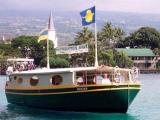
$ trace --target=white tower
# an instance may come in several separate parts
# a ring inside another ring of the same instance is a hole
[[[5,36],[3,34],[2,40],[5,41]]]
[[[52,11],[50,14],[48,25],[48,39],[52,41],[53,41],[54,45],[54,47],[55,49],[58,45],[57,40],[56,31],[54,25],[52,15]]]

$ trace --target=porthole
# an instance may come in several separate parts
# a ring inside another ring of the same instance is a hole
[[[63,79],[60,75],[54,75],[51,79],[52,86],[53,85],[60,85],[62,83]]]
[[[23,80],[23,78],[21,77],[17,79],[17,83],[20,84],[22,84]]]
[[[39,80],[40,79],[36,76],[32,76],[30,79],[30,85],[32,86],[36,86],[38,84]]]

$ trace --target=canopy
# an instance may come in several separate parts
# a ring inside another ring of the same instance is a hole
[[[35,59],[22,58],[10,58],[8,59],[6,60],[8,61],[10,61],[15,62],[13,61],[18,62],[33,62],[34,60]]]

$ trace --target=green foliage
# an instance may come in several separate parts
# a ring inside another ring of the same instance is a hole
[[[87,27],[83,27],[82,31],[77,33],[77,34],[75,38],[75,44],[77,45],[86,43],[90,42],[88,43],[92,43],[94,38],[93,34]]]
[[[119,52],[116,51],[115,54],[115,59],[116,65],[122,68],[131,67],[133,66],[133,62],[123,51]]]
[[[159,55],[160,53],[160,49],[156,48],[154,48],[153,51],[155,55]]]
[[[122,29],[115,27],[113,27],[111,23],[105,23],[104,27],[103,27],[101,32],[98,33],[98,41],[100,41],[100,46],[101,46],[103,47],[100,47],[104,49],[102,50],[110,48],[114,48],[117,42],[118,41],[122,39],[123,39],[124,35],[124,31]]]
[[[20,51],[18,49],[14,48],[9,44],[7,44],[1,43],[0,46],[1,52],[3,53],[3,56],[9,56],[16,57],[21,55]],[[2,51],[3,51],[4,52],[2,52]]]
[[[0,58],[3,58],[4,54],[4,50],[2,49],[0,49]]]
[[[123,39],[124,35],[124,31],[119,28],[115,27],[113,27],[111,23],[106,23],[102,29],[102,31],[98,33],[97,37],[98,41],[98,59],[100,64],[103,64],[111,66],[116,66],[116,61],[114,60],[115,56],[113,50],[109,48],[113,48],[115,47],[115,43],[120,40]],[[82,65],[82,62],[84,66],[90,66],[94,65],[94,61],[95,57],[94,58],[95,52],[95,44],[94,35],[90,30],[89,32],[88,28],[83,28],[82,31],[77,33],[75,40],[75,44],[81,44],[88,43],[89,45],[89,53],[85,53],[73,55],[71,61],[77,65],[79,62],[77,61],[80,61]]]
[[[83,44],[88,43],[89,47],[89,51],[88,53],[84,53],[80,54],[72,55],[70,60],[73,66],[75,66],[78,64],[76,63],[82,62],[80,63],[86,66],[91,66],[89,65],[93,64],[94,60],[94,44],[95,46],[94,41],[94,35],[88,28],[84,27],[81,32],[78,32],[75,38],[75,43],[73,44],[78,45],[79,45]]]
[[[101,53],[99,53],[99,63],[102,64],[110,66],[115,66],[116,62],[115,64],[114,58],[114,54],[112,49],[109,49],[105,51],[101,51]]]
[[[128,67],[132,67],[133,66],[133,62],[126,54],[122,52],[118,52],[113,49],[109,49],[105,51],[102,51],[99,55],[100,60],[99,63],[102,64],[115,67],[116,66],[118,66],[122,68]]]
[[[132,48],[137,47],[141,48],[141,47],[145,48],[144,47],[153,49],[156,48],[160,48],[160,33],[154,28],[147,27],[143,27],[133,33],[130,34],[130,36],[126,37],[125,40],[120,40],[117,44],[118,47],[126,47],[128,46]]]
[[[154,49],[154,53],[157,55],[160,54],[160,34],[156,29],[148,27],[143,27],[139,29],[133,33],[131,33],[128,37],[124,38],[125,33],[124,33],[122,29],[115,27],[110,23],[105,23],[104,26],[100,32],[98,32],[98,37],[97,35],[98,43],[98,59],[100,64],[103,64],[111,66],[127,67],[131,67],[133,64],[132,60],[127,57],[124,52],[118,52],[113,49],[116,47],[128,47],[128,46],[132,48],[135,47],[145,47],[149,48]],[[46,41],[41,41],[39,44],[37,41],[38,37],[36,36],[21,36],[14,38],[11,42],[11,44],[0,44],[0,58],[3,58],[8,56],[13,57],[25,57],[34,58],[35,62],[36,65],[40,65],[44,67],[46,66],[46,53],[47,55]],[[76,54],[71,56],[70,58],[70,62],[75,66],[78,64],[83,64],[83,66],[92,66],[94,65],[95,53],[95,42],[94,35],[88,28],[84,27],[81,31],[77,33],[75,37],[75,41],[74,45],[78,45],[86,43],[90,44],[89,45],[89,51],[88,53]],[[50,61],[51,67],[65,67],[69,66],[68,58],[67,54],[66,56],[62,55],[56,55],[55,50],[53,47],[53,44],[50,40],[49,44],[50,54]],[[156,65],[159,66],[160,62]]]
[[[36,36],[20,36],[15,38],[11,41],[11,42],[12,47],[18,48],[19,47],[23,48],[26,47],[33,47],[39,43],[37,41],[38,37]]]
[[[68,67],[69,66],[69,62],[65,59],[60,57],[54,56],[55,57],[50,57],[50,67],[53,68],[61,68]],[[42,61],[41,59],[40,66],[42,67],[46,67],[47,65],[47,60],[45,57]]]
[[[21,57],[23,57],[34,58],[36,66],[37,65],[39,65],[39,62],[42,60],[45,55],[45,51],[46,51],[43,43],[40,42],[39,44],[37,40],[39,38],[36,36],[20,36],[15,38],[11,41],[11,46],[14,48],[18,48],[21,53]]]

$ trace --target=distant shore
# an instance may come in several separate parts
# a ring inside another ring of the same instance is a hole
[[[158,73],[160,73],[160,69],[156,69],[154,70],[140,70],[140,73],[145,74]]]

